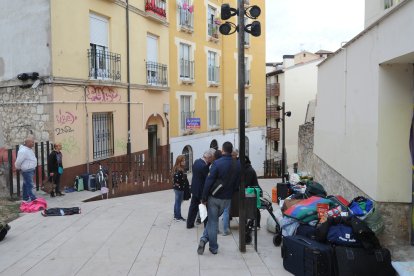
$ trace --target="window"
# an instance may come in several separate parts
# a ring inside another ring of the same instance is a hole
[[[208,8],[207,22],[208,30],[208,35],[211,37],[218,38],[218,33],[219,19],[215,17],[217,12],[215,8],[209,5]]]
[[[209,96],[208,101],[208,109],[209,113],[208,116],[209,127],[212,128],[219,127],[220,125],[220,117],[218,105],[218,97],[216,96]]]
[[[113,113],[92,113],[93,141],[93,158],[96,159],[104,158],[108,157],[113,156],[114,152],[114,134]]]
[[[245,47],[249,47],[250,45],[250,34],[248,32],[244,32],[244,45]],[[245,25],[250,24],[248,23],[249,21],[248,17],[245,17],[244,19]]]
[[[157,85],[159,81],[158,71],[158,38],[155,36],[148,34],[147,37],[147,83],[150,85]]]
[[[193,17],[194,7],[192,3],[190,3],[190,0],[181,0],[181,2],[178,6],[179,20],[179,24],[182,29],[192,32],[193,28]]]
[[[194,78],[194,61],[191,61],[190,54],[191,56],[191,45],[183,43],[180,43],[180,55],[180,78],[183,79],[189,79],[193,80]]]
[[[249,156],[249,139],[246,135],[245,137],[245,155],[248,156]]]
[[[109,74],[109,64],[110,64],[108,48],[108,20],[105,18],[94,14],[90,14],[90,61],[91,65],[89,69],[90,69],[90,76],[96,79],[103,79],[108,78]]]
[[[217,58],[217,53],[212,51],[208,51],[208,82],[214,83],[218,83],[219,81],[219,68],[220,67],[216,66]]]
[[[250,75],[249,58],[247,57],[244,58],[245,64],[245,86],[249,86],[250,84]]]
[[[185,171],[190,172],[192,171],[193,157],[193,152],[191,146],[187,145],[187,147],[186,145],[182,151],[182,153],[185,157],[185,163],[186,161],[185,167]]]
[[[181,129],[184,130],[186,129],[186,119],[188,118],[192,118],[193,116],[193,112],[191,112],[191,96],[182,96],[180,97],[181,113]]]
[[[216,150],[218,150],[218,144],[217,140],[213,139],[210,144],[210,148],[212,148]]]
[[[250,122],[250,118],[249,97],[245,97],[245,124],[249,124]]]

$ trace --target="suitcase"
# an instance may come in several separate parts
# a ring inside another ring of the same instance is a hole
[[[89,174],[82,174],[81,177],[83,179],[84,189],[87,190],[92,191],[96,191],[96,186],[95,175]]]
[[[338,195],[331,195],[326,198],[328,198],[336,204],[340,206],[341,206],[343,212],[349,212],[349,211],[348,207],[350,203],[344,198],[342,196]]]
[[[293,191],[289,183],[277,183],[277,202],[279,205],[280,200],[283,200],[293,193]]]
[[[317,239],[316,238],[316,227],[308,224],[300,224],[296,230],[295,236],[296,235],[304,236],[313,240]]]
[[[333,250],[331,246],[327,244],[323,244],[303,236],[296,235],[294,236],[288,236],[283,238],[283,244],[281,248],[284,268],[290,272],[297,276],[306,275],[330,276],[334,274],[334,265]]]
[[[389,250],[385,248],[378,249],[374,250],[369,250],[362,248],[345,247],[341,246],[335,246],[335,253],[337,268],[337,276],[365,276],[369,275],[382,276],[391,276],[397,274],[391,264],[391,255]]]

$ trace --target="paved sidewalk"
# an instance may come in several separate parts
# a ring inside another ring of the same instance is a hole
[[[53,198],[46,197],[50,207],[81,207],[82,213],[78,215],[58,217],[42,217],[40,213],[25,214],[10,223],[11,229],[5,240],[0,243],[0,275],[138,275],[279,275],[292,275],[283,269],[280,247],[275,247],[272,242],[273,234],[266,230],[267,210],[262,211],[262,228],[258,233],[258,253],[254,250],[253,245],[247,245],[247,253],[240,253],[238,246],[238,231],[237,218],[231,221],[232,236],[218,236],[219,250],[218,255],[212,255],[206,247],[204,255],[198,255],[196,251],[199,239],[203,230],[203,225],[187,230],[185,222],[173,222],[173,207],[174,195],[172,190],[163,191],[85,203],[81,201],[99,194],[86,191],[66,194],[66,196]],[[261,179],[260,183],[265,191],[270,192],[276,181],[275,179]],[[186,217],[189,201],[182,204],[182,215]]]

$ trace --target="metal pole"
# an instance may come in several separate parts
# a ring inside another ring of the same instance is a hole
[[[285,142],[285,102],[282,102],[282,182],[285,183],[285,178],[286,160]]]
[[[246,217],[245,194],[245,174],[244,170],[245,166],[245,74],[244,51],[244,37],[245,33],[244,26],[244,1],[238,1],[238,73],[238,92],[239,114],[239,153],[241,168],[241,179],[239,191],[239,248],[240,252],[246,252],[246,243],[245,239],[246,233],[245,229],[246,225]]]
[[[131,108],[130,101],[131,97],[130,84],[130,47],[129,42],[130,38],[129,31],[129,2],[130,1],[126,0],[126,34],[127,66],[127,97],[128,101],[127,108],[127,146],[128,164],[128,168],[130,172],[131,170]]]

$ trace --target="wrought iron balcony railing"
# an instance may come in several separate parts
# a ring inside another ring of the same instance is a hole
[[[120,54],[112,53],[106,50],[88,49],[89,76],[89,78],[94,79],[110,80],[117,81],[121,81],[121,58]]]
[[[166,0],[145,0],[146,2],[145,7],[145,11],[147,12],[151,12],[161,17],[166,18]]]
[[[270,84],[267,84],[266,87],[266,96],[268,97],[275,96],[279,96],[280,94],[280,84],[278,83],[274,83]]]
[[[195,117],[194,116],[194,111],[182,111],[181,114],[181,128],[182,130],[186,130],[186,119],[191,118]]]
[[[245,70],[245,86],[250,86],[251,84],[251,77],[250,70]]]
[[[271,140],[272,141],[280,141],[280,130],[279,128],[267,127],[266,135],[267,139]]]
[[[209,127],[213,128],[217,128],[220,127],[220,111],[218,110],[210,110],[209,113]]]
[[[194,81],[194,61],[187,60],[183,59],[181,59],[180,62],[180,79],[184,81]]]
[[[209,84],[214,85],[218,85],[220,81],[219,75],[220,71],[220,67],[218,66],[208,66],[208,80]]]
[[[190,12],[189,8],[186,9],[180,6],[178,7],[179,19],[179,24],[180,26],[183,30],[192,32],[194,28],[194,15],[192,11]]]
[[[167,69],[167,65],[148,61],[147,63],[146,61],[147,81],[147,85],[158,86],[168,86],[168,82],[167,73],[168,75]]]

